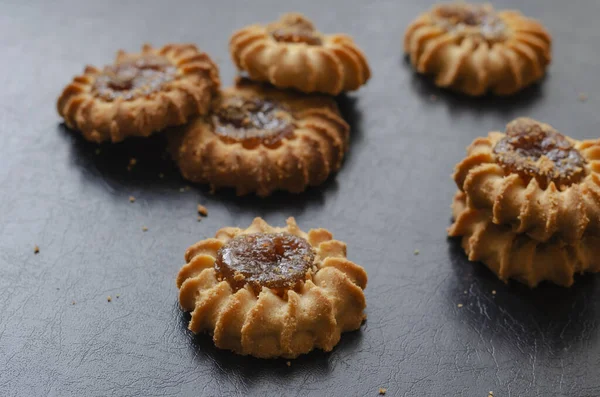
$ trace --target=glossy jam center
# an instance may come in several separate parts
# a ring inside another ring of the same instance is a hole
[[[281,106],[271,101],[254,98],[253,99],[237,97],[233,97],[226,100],[213,117],[216,133],[226,140],[236,142],[243,142],[250,145],[261,143],[272,145],[291,135],[294,129],[292,115]]]
[[[496,144],[493,150],[496,160],[507,173],[518,173],[526,182],[534,177],[544,190],[552,181],[558,186],[568,186],[581,180],[585,175],[585,167],[586,161],[580,153],[567,138],[549,126],[539,123],[534,120],[522,118],[511,122],[507,127],[506,136]]]
[[[176,73],[176,67],[165,58],[161,56],[151,55],[144,55],[129,58],[110,66],[106,66],[103,71],[97,78],[93,88],[96,95],[106,100],[110,101],[118,98],[122,98],[127,100],[147,95],[160,90],[164,84],[175,79]]]
[[[271,25],[270,33],[275,40],[279,42],[296,43],[304,43],[310,45],[321,45],[322,41],[311,23],[301,18],[290,17],[280,22],[275,23]]]
[[[215,269],[218,275],[227,280],[234,289],[239,289],[248,283],[257,294],[264,287],[278,290],[294,288],[305,279],[306,274],[312,267],[315,255],[311,246],[305,239],[286,233],[254,233],[256,234],[241,235],[231,240],[218,251]]]
[[[433,14],[437,21],[438,25],[448,31],[465,36],[478,37],[491,41],[500,40],[504,38],[506,26],[493,10],[489,6],[462,4],[447,4],[436,7]]]

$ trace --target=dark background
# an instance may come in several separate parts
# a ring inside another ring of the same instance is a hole
[[[457,241],[447,240],[445,230],[450,222],[449,204],[456,188],[449,176],[471,139],[501,128],[514,117],[531,115],[578,139],[599,137],[600,1],[497,1],[497,7],[520,7],[527,15],[541,19],[554,36],[554,62],[544,83],[512,98],[474,100],[443,92],[413,73],[401,54],[401,37],[410,20],[430,5],[420,1],[307,1],[284,5],[281,1],[58,1],[0,2],[0,396],[149,396],[194,395],[376,396],[381,386],[392,396],[488,396],[584,396],[600,395],[599,277],[581,276],[570,290],[546,285],[532,291],[520,285],[500,283],[483,265],[468,263]],[[277,194],[265,201],[254,197],[236,198],[230,191],[211,196],[203,186],[188,189],[169,160],[161,158],[164,142],[162,137],[97,147],[62,127],[54,103],[64,85],[87,64],[110,64],[117,49],[138,50],[142,43],[195,42],[220,65],[223,85],[231,84],[235,74],[226,50],[230,33],[246,24],[271,21],[284,11],[304,11],[324,32],[346,32],[354,36],[369,58],[374,76],[365,88],[339,100],[344,114],[352,127],[352,146],[341,172],[322,186],[296,196]],[[359,332],[348,333],[332,353],[313,352],[286,365],[285,360],[258,360],[215,349],[209,336],[193,337],[186,328],[189,317],[179,311],[175,281],[186,247],[228,225],[247,226],[256,215],[281,226],[287,216],[295,216],[302,228],[325,227],[349,245],[349,258],[365,267],[369,273],[367,321]],[[207,205],[209,217],[196,221],[196,203]],[[127,172],[129,157],[137,157],[137,166]],[[590,96],[585,103],[578,99],[580,92]],[[42,252],[33,255],[36,243]]]

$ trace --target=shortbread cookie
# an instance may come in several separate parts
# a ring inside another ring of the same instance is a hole
[[[67,127],[80,131],[87,140],[95,142],[111,141],[117,142],[131,136],[147,136],[166,127],[185,123],[191,118],[209,111],[212,100],[219,88],[219,80],[218,69],[209,57],[190,44],[171,44],[158,49],[144,44],[141,53],[132,54],[119,51],[114,65],[106,66],[102,70],[92,66],[87,66],[83,75],[77,76],[64,90],[57,102],[58,113],[64,118]]]
[[[567,287],[573,284],[574,273],[600,272],[600,237],[585,235],[582,239],[570,244],[556,238],[543,243],[532,239],[524,234],[517,234],[508,226],[493,224],[490,210],[479,210],[471,208],[467,205],[467,196],[462,192],[457,192],[452,207],[455,223],[447,230],[450,237],[462,237],[462,245],[470,261],[481,261],[502,280],[514,279],[533,287],[545,280]]]
[[[524,17],[520,12],[511,10],[495,11],[491,5],[479,5],[459,2],[433,6],[431,10],[419,16],[407,29],[404,39],[404,51],[409,54],[411,63],[418,73],[432,75],[436,85],[449,88],[473,96],[482,95],[489,91],[497,95],[510,95],[542,78],[551,59],[551,37],[544,27],[537,21]]]
[[[259,81],[269,82],[279,88],[293,88],[306,93],[318,92],[336,95],[342,92],[356,90],[370,78],[370,70],[364,55],[349,36],[341,34],[326,35],[318,32],[311,22],[299,13],[284,14],[279,21],[264,25],[252,25],[235,32],[230,40],[230,52],[233,60],[238,69],[246,71],[251,79]]]
[[[459,188],[467,194],[470,204],[476,208],[492,210],[494,224],[511,224],[515,233],[526,233],[532,238],[542,242],[556,236],[570,243],[580,240],[584,233],[600,236],[600,140],[588,141],[578,141],[562,135],[549,125],[527,118],[519,118],[507,124],[506,133],[492,132],[485,138],[478,138],[467,148],[467,157],[456,166],[454,179]]]
[[[189,329],[195,333],[205,331],[211,334],[217,347],[232,350],[239,354],[265,358],[285,357],[293,358],[317,348],[329,351],[339,342],[341,333],[358,329],[366,316],[364,312],[366,305],[363,291],[367,282],[367,275],[363,268],[346,259],[346,244],[332,239],[331,233],[324,229],[314,229],[306,233],[299,229],[293,218],[289,218],[285,228],[272,227],[257,217],[247,229],[229,227],[219,230],[214,238],[203,240],[188,248],[185,255],[187,263],[180,271],[177,278],[180,305],[183,310],[192,312]]]
[[[349,128],[340,115],[333,99],[325,96],[313,96],[270,88],[245,80],[230,88],[223,91],[221,100],[215,103],[215,109],[210,117],[200,118],[179,129],[178,133],[169,134],[171,152],[181,171],[183,177],[193,182],[210,184],[213,190],[224,187],[234,187],[238,195],[255,192],[260,196],[266,196],[278,189],[301,193],[308,185],[317,185],[325,181],[330,173],[339,170],[348,144]]]

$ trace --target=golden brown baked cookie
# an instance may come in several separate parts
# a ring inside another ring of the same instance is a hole
[[[169,134],[171,152],[184,178],[197,183],[209,183],[212,188],[233,187],[239,195],[255,192],[260,196],[266,196],[278,189],[301,193],[308,185],[317,185],[325,181],[330,173],[339,170],[348,144],[349,128],[340,115],[334,100],[329,97],[308,95],[275,89],[241,79],[236,86],[224,90],[220,101],[215,102],[215,107],[210,117],[199,118],[188,125],[180,128],[178,133]]]
[[[269,82],[279,88],[293,88],[306,93],[319,92],[336,95],[342,92],[356,90],[370,78],[370,70],[364,55],[349,36],[341,34],[326,35],[317,31],[311,21],[296,13],[290,13],[282,16],[280,20],[266,25],[252,25],[235,32],[230,40],[230,52],[233,60],[238,69],[246,71],[251,79],[259,81]]]
[[[462,192],[457,192],[452,207],[455,223],[447,230],[450,237],[462,237],[462,245],[470,261],[481,261],[502,280],[514,279],[533,287],[542,281],[547,280],[559,285],[567,287],[573,284],[574,273],[600,272],[600,237],[585,235],[582,239],[570,244],[557,238],[544,242],[534,240],[524,234],[518,234],[511,230],[510,226],[498,225],[492,222],[491,211],[469,208],[467,196]]]
[[[467,157],[456,166],[454,179],[458,187],[467,194],[470,203],[474,208],[491,209],[494,223],[511,225],[515,233],[526,233],[535,240],[546,241],[556,235],[567,242],[573,243],[581,239],[584,233],[600,235],[600,140],[588,141],[578,141],[562,135],[549,125],[527,118],[518,118],[507,125],[506,133],[492,132],[485,138],[478,138],[467,148]]]
[[[160,48],[154,48],[149,45],[143,45],[141,53],[127,53],[119,51],[114,65],[107,66],[101,70],[92,66],[86,67],[83,75],[77,76],[63,91],[57,102],[58,113],[63,117],[67,126],[80,131],[87,140],[95,142],[111,141],[118,142],[130,136],[147,136],[166,127],[185,123],[192,117],[204,114],[210,109],[211,101],[218,91],[220,82],[217,68],[207,54],[199,51],[194,44],[171,44]]]
[[[418,73],[432,75],[436,85],[449,88],[473,96],[482,95],[489,91],[497,95],[509,95],[518,91],[543,77],[547,66],[551,61],[551,36],[539,22],[523,16],[520,12],[511,10],[495,11],[491,5],[482,5],[457,2],[437,5],[414,20],[406,31],[404,39],[404,50],[410,57],[411,63]]]
[[[299,229],[293,218],[287,219],[287,226],[282,228],[270,227],[262,218],[256,218],[247,229],[228,227],[219,230],[214,238],[203,240],[188,248],[185,255],[187,263],[180,271],[177,278],[180,305],[184,311],[192,311],[189,329],[195,333],[206,331],[212,334],[216,347],[232,350],[239,354],[265,358],[285,357],[293,358],[317,348],[329,351],[338,343],[341,333],[358,329],[366,316],[364,312],[366,305],[363,291],[367,282],[367,275],[363,268],[346,259],[346,244],[332,239],[331,233],[324,229],[313,229],[306,233]]]

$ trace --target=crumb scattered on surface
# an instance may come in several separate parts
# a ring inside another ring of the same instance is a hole
[[[419,249],[415,249],[414,251],[414,255],[419,255],[420,254],[420,250]]]
[[[379,394],[381,395],[385,395],[387,391],[387,389],[385,388],[379,388]]]
[[[76,303],[73,299],[72,304],[73,305],[77,304]]]
[[[107,299],[108,302],[111,302],[112,300],[111,296],[108,296]]]
[[[580,100],[578,101],[584,102],[588,100],[588,95],[584,93],[580,93],[578,99]]]
[[[457,308],[462,308],[463,306],[462,302],[461,304],[460,302],[457,306],[459,307]]]
[[[287,361],[286,364],[289,368],[291,365],[291,361]]]
[[[245,279],[245,277],[242,273],[238,272],[236,272],[234,276],[234,280],[237,281],[241,281]]]
[[[38,254],[40,251],[39,247],[36,245],[34,247],[34,254]]]
[[[145,225],[144,227],[143,225],[142,230],[144,232],[148,231],[148,229]]]
[[[197,221],[199,222],[203,219],[202,218],[199,214],[197,217]]]
[[[200,215],[205,216],[209,215],[208,214],[208,211],[206,207],[200,204],[198,204],[197,207],[197,211]]]
[[[493,391],[489,391],[488,393],[488,397],[493,397]]]
[[[161,180],[162,179],[164,178],[164,173],[159,173],[158,176]]]
[[[116,296],[117,300],[120,296],[118,293]]]
[[[135,202],[135,197],[133,196],[129,196],[129,200],[131,203]]]
[[[131,157],[133,158],[130,158],[129,163],[130,166],[136,165],[137,161],[135,157]]]
[[[495,295],[496,295],[497,291],[496,293],[496,290],[492,290],[492,294]]]

